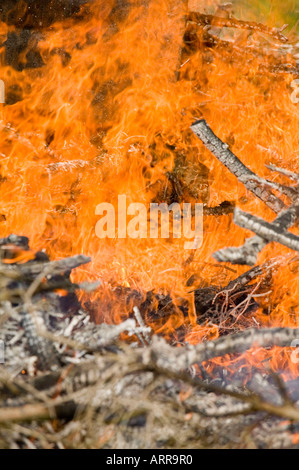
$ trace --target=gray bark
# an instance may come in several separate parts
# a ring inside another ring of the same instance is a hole
[[[270,240],[262,237],[255,231],[256,235],[254,237],[246,239],[245,243],[239,247],[230,247],[222,249],[214,253],[213,256],[217,261],[224,262],[231,262],[232,264],[251,265],[256,264],[259,252],[267,245]],[[282,211],[274,221],[269,225],[278,233],[284,232],[289,228],[296,224],[299,218],[299,204],[293,204],[292,206]],[[250,229],[249,227],[245,227]]]
[[[299,237],[291,233],[286,231],[280,224],[274,223],[269,223],[260,218],[242,211],[236,208],[234,215],[234,222],[241,227],[252,231],[262,238],[265,243],[273,241],[280,243],[285,246],[296,251],[299,251]]]
[[[242,163],[237,156],[230,151],[229,146],[218,138],[211,129],[205,120],[200,120],[191,125],[192,130],[219,161],[227,167],[231,173],[235,175],[240,182],[243,183],[245,187],[261,200],[272,210],[276,213],[278,213],[285,208],[285,204],[272,193],[266,180],[259,177]]]

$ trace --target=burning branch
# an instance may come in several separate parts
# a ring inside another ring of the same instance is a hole
[[[183,351],[181,347],[175,350],[168,346],[162,338],[154,337],[151,353],[156,355],[157,364],[164,368],[175,371],[180,370],[184,370],[196,363],[200,363],[221,356],[228,354],[239,354],[244,352],[253,347],[259,347],[266,348],[275,346],[284,347],[290,346],[293,340],[299,338],[299,329],[287,328],[282,328],[260,329],[251,328],[241,332],[219,338],[216,340],[198,344],[194,346],[187,346]]]
[[[191,127],[193,131],[202,141],[205,145],[216,157],[221,162],[243,183],[245,187],[258,197],[279,215],[271,224],[252,215],[243,212],[236,208],[234,212],[234,220],[237,225],[255,232],[255,236],[246,240],[243,246],[239,247],[230,247],[222,249],[214,253],[215,260],[223,262],[230,262],[233,264],[241,264],[254,265],[257,260],[257,256],[262,249],[271,241],[275,241],[297,251],[299,247],[299,238],[286,230],[297,223],[299,218],[299,205],[298,186],[293,187],[282,185],[268,181],[256,175],[244,165],[213,132],[204,119],[194,123]],[[272,171],[277,171],[286,176],[292,179],[298,183],[299,176],[287,170],[281,169],[271,164],[269,167]],[[293,203],[290,207],[286,207],[284,203],[271,192],[271,187],[288,197]]]
[[[269,223],[260,218],[253,215],[247,213],[236,208],[234,214],[234,222],[241,227],[250,230],[254,232],[265,240],[269,242],[274,241],[280,243],[285,246],[296,251],[299,251],[299,237],[293,234],[288,232],[284,229],[282,231],[282,226],[276,223]]]
[[[218,160],[228,168],[231,173],[235,175],[240,182],[244,184],[245,187],[260,199],[272,210],[276,213],[278,213],[285,208],[285,204],[273,194],[269,188],[266,180],[257,176],[238,159],[238,157],[231,152],[228,145],[220,140],[211,129],[205,120],[200,120],[191,125],[191,129],[195,134],[213,154]]]
[[[275,241],[274,239],[268,238],[264,238],[259,235],[261,233],[258,228],[254,233],[260,233],[252,237],[247,239],[243,245],[239,247],[228,247],[215,252],[213,255],[216,260],[224,262],[230,262],[233,264],[237,264],[254,265],[257,261],[257,257],[260,251],[271,241]],[[297,223],[299,216],[299,207],[296,203],[282,211],[276,219],[270,225],[269,223],[271,229],[267,236],[271,237],[272,229],[274,229],[275,233],[281,235],[280,240],[284,239],[283,235],[287,231],[287,229],[291,227]],[[238,223],[238,211],[236,211],[234,218],[235,222]],[[264,228],[263,233],[266,231],[265,226],[266,222],[261,219]],[[249,227],[243,227],[249,229]]]

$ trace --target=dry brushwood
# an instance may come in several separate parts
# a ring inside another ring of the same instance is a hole
[[[269,281],[273,273],[285,263],[289,264],[296,260],[296,257],[277,257],[252,268],[233,280],[223,287],[212,286],[207,288],[200,288],[193,291],[198,324],[203,325],[217,325],[218,329],[220,335],[226,335],[252,326],[252,318],[253,312],[259,308],[257,300],[260,297],[267,296],[270,288]]]
[[[20,249],[29,250],[28,241],[19,239],[19,247],[13,244],[14,237],[1,245],[0,282],[5,294],[0,302],[0,339],[6,343],[5,366],[0,368],[0,447],[27,447],[54,447],[58,441],[61,447],[77,445],[69,441],[69,426],[72,431],[77,425],[81,441],[89,447],[102,430],[113,429],[112,447],[123,446],[125,442],[137,445],[161,446],[161,442],[172,437],[174,445],[184,446],[201,441],[203,446],[226,445],[238,439],[238,433],[245,432],[257,417],[256,413],[265,413],[279,420],[299,421],[297,405],[280,394],[267,377],[256,373],[250,383],[250,388],[216,382],[205,371],[205,366],[210,359],[230,354],[239,355],[253,347],[289,346],[299,333],[296,329],[251,329],[193,346],[187,344],[183,347],[171,346],[161,337],[153,336],[145,320],[144,309],[148,304],[141,295],[139,304],[137,294],[133,295],[132,317],[118,325],[96,325],[91,322],[88,314],[82,310],[74,292],[78,286],[69,279],[71,268],[87,261],[86,256],[51,262],[45,254],[37,254],[21,265],[17,262]],[[215,290],[205,308],[209,308],[218,302],[225,304],[227,296],[252,295],[255,287],[250,283],[279,264],[277,259],[252,269],[231,282],[225,288]],[[255,439],[263,445],[285,447],[291,445],[293,431],[286,425],[282,439],[277,436],[275,420],[271,420],[271,432],[264,432],[261,425]],[[140,341],[128,345],[119,341],[119,335],[124,332]],[[49,426],[54,417],[61,423],[61,433],[50,433]],[[68,285],[66,297],[56,295],[56,285]],[[194,364],[202,371],[203,380],[191,377]],[[228,438],[226,430],[230,420],[234,420],[233,432]],[[184,438],[174,437],[182,426],[185,431]],[[171,301],[170,297],[160,299],[162,308]],[[194,417],[186,423],[186,413]],[[207,441],[207,430],[213,428]],[[182,399],[188,387],[191,391]],[[11,263],[4,263],[7,256]],[[89,288],[99,286],[94,283]],[[161,428],[161,420],[166,423]],[[263,393],[267,389],[267,398]]]
[[[154,335],[150,346],[142,349],[135,349],[136,358],[136,362],[144,365],[153,364],[157,367],[175,373],[188,370],[193,364],[200,364],[214,358],[224,356],[228,354],[240,354],[254,347],[266,348],[276,346],[283,347],[290,346],[293,340],[299,337],[299,329],[287,328],[280,328],[260,329],[252,328],[241,332],[214,340],[198,344],[194,346],[188,344],[183,348],[179,348],[168,345],[164,339]],[[35,389],[44,391],[47,390],[52,392],[59,379],[59,387],[60,393],[71,392],[78,390],[87,386],[94,385],[102,374],[107,365],[104,358],[98,361],[104,361],[102,367],[99,362],[96,363],[83,361],[81,365],[75,365],[65,373],[62,371],[54,371],[49,374],[32,379],[31,384]],[[2,379],[3,385],[1,391],[2,396],[10,397],[26,393],[26,389],[22,390],[22,384],[17,382],[13,382],[15,389],[10,391],[7,381]],[[117,332],[114,334],[114,338],[119,335],[119,331],[116,326],[110,325],[111,331],[116,328]],[[108,361],[110,356],[106,356]]]
[[[11,235],[0,240],[0,280],[1,292],[0,297],[2,314],[0,314],[1,323],[0,338],[6,344],[11,342],[16,345],[24,341],[28,355],[36,358],[37,369],[44,370],[60,366],[59,355],[52,341],[44,337],[49,325],[53,320],[52,316],[57,312],[61,314],[78,313],[80,305],[75,294],[76,289],[84,287],[88,289],[97,287],[97,283],[82,285],[73,284],[70,279],[71,270],[88,262],[90,258],[81,255],[51,262],[45,253],[30,253],[28,238]],[[18,256],[22,253],[27,255],[28,251],[28,262],[18,264]],[[56,291],[62,288],[69,293],[61,297]]]
[[[267,388],[267,393],[274,395],[272,400],[267,400],[260,394],[247,388],[229,387],[193,377],[184,368],[205,357],[198,347],[172,348],[162,338],[154,337],[152,344],[146,348],[133,349],[122,343],[119,350],[108,354],[97,355],[72,366],[25,381],[8,377],[0,371],[0,379],[2,383],[0,409],[0,421],[3,427],[0,436],[8,440],[10,429],[20,436],[20,442],[24,441],[22,424],[38,447],[43,446],[37,431],[45,420],[49,423],[56,417],[64,427],[64,435],[68,436],[68,424],[72,423],[71,430],[78,421],[83,433],[98,436],[101,429],[114,428],[109,447],[116,447],[115,434],[120,435],[131,444],[169,447],[168,438],[162,445],[159,435],[169,436],[168,428],[173,429],[175,435],[182,425],[188,444],[199,441],[205,446],[227,445],[239,439],[230,429],[234,429],[237,434],[247,429],[258,419],[259,435],[254,438],[264,446],[273,446],[273,438],[277,447],[291,446],[294,423],[299,422],[299,409],[289,396],[278,376],[271,385],[258,375],[255,382]],[[291,332],[279,329],[266,331],[253,330],[246,333],[244,345],[241,334],[232,336],[230,342],[225,345],[223,341],[216,340],[218,352],[240,351],[255,344],[266,346],[274,344],[284,344],[294,338]],[[274,417],[279,420],[279,436],[285,436],[282,441],[277,440],[276,430],[277,420],[269,421],[268,433],[264,434],[261,419],[261,413]],[[171,446],[182,445],[181,438],[176,437]],[[43,437],[48,436],[47,426],[43,428]],[[209,440],[205,442],[207,426],[209,430]],[[61,436],[66,447],[71,444]],[[188,412],[193,417],[186,422]],[[208,350],[208,342],[204,347]],[[138,437],[134,431],[135,425]]]

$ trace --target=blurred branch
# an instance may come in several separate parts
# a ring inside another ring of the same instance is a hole
[[[200,120],[191,125],[191,129],[195,134],[222,164],[226,166],[232,174],[234,174],[240,182],[244,184],[245,187],[260,199],[272,210],[276,213],[278,213],[285,208],[285,204],[271,192],[266,180],[256,175],[240,161],[238,157],[231,152],[228,145],[220,140],[211,129],[205,120]]]

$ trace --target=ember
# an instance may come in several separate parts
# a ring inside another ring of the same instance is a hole
[[[82,447],[114,448],[119,447],[150,448],[191,447],[298,447],[299,397],[298,369],[299,313],[298,255],[299,247],[299,194],[298,33],[292,12],[272,6],[268,16],[267,0],[255,0],[250,7],[237,0],[228,5],[217,1],[147,0],[75,0],[19,1],[3,0],[0,10],[1,27],[0,134],[0,231],[0,446],[29,448]]]

